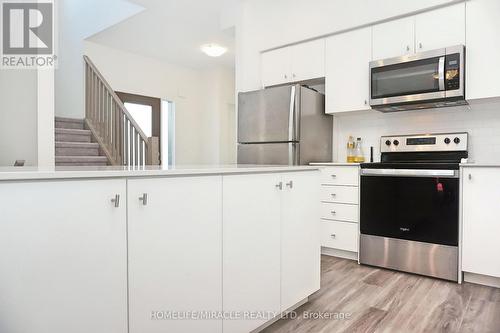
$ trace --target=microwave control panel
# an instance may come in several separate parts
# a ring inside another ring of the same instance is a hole
[[[460,89],[460,54],[452,54],[446,56],[445,68],[446,82],[446,90],[455,90]]]

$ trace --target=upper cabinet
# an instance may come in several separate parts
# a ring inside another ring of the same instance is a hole
[[[371,28],[365,28],[333,36],[327,39],[326,44],[326,113],[332,114],[337,113],[369,109],[369,63],[372,59],[372,54],[371,41],[372,35]]]
[[[402,56],[414,53],[415,51],[415,17],[408,17],[406,18],[400,19],[373,26],[373,59],[378,60],[382,59]]]
[[[453,6],[446,7],[417,15],[415,19],[416,52],[421,52],[457,45],[465,45],[466,41],[466,31],[465,26],[466,12],[465,3],[461,3]]]
[[[465,2],[412,16],[373,26],[373,56],[374,60],[396,57],[426,51],[457,45],[464,45],[466,41],[465,37],[466,31],[466,8]]]
[[[466,93],[467,100],[474,99],[496,97],[500,96],[500,84],[497,83],[497,78],[500,77],[500,67],[491,64],[490,60],[500,58],[500,44],[498,41],[498,35],[500,31],[500,21],[497,14],[500,13],[500,1],[496,0],[471,0],[467,2],[467,26],[466,30],[467,36]]]
[[[269,51],[262,54],[262,74],[263,86],[266,87],[289,83],[321,78],[325,76],[325,40],[321,39],[292,46]]]

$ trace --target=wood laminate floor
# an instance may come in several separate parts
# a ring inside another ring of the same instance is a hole
[[[282,319],[262,332],[267,333],[278,333],[293,332],[297,333],[384,332],[410,333],[430,332],[457,332],[500,333],[500,289],[465,283],[461,285],[436,279],[358,265],[356,262],[332,257],[322,256],[322,289],[310,298],[310,302],[297,309],[297,319]],[[313,312],[330,314],[331,319],[310,319],[303,316]],[[350,319],[336,319],[335,314],[351,314]]]

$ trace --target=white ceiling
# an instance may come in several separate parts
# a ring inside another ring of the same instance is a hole
[[[241,0],[127,0],[145,7],[144,11],[89,38],[88,40],[108,46],[138,54],[156,58],[172,63],[198,69],[216,66],[234,66],[234,27],[229,28],[225,27],[228,13],[236,13],[228,9],[234,9]],[[228,47],[229,52],[218,58],[212,58],[207,56],[200,51],[200,45],[214,42]]]

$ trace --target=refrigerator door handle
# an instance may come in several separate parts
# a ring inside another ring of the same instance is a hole
[[[290,110],[289,117],[289,141],[296,141],[295,123],[295,119],[296,107],[295,108],[296,102],[296,87],[295,85],[291,87]]]

